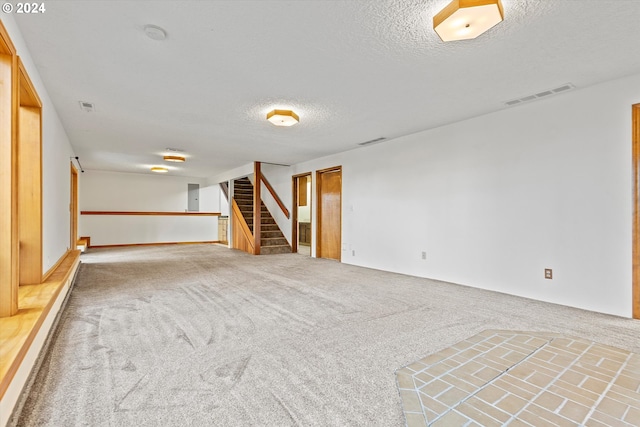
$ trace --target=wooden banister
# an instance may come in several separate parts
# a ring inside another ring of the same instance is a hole
[[[269,191],[288,220],[290,218],[290,214],[288,210],[269,182],[264,175],[261,174],[260,179],[261,177],[261,181],[265,184],[265,186]]]
[[[261,243],[261,207],[262,203],[261,196],[261,189],[260,180],[262,179],[261,166],[261,162],[254,162],[254,182],[255,180],[253,195],[253,226],[254,248],[254,255],[260,255]]]

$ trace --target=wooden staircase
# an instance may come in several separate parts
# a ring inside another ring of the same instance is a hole
[[[261,203],[260,244],[260,255],[272,254],[291,253],[291,247],[272,216],[262,201]],[[253,190],[253,183],[246,177],[240,179],[234,180],[234,199],[247,225],[253,234]]]

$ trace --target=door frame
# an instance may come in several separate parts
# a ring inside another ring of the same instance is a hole
[[[297,253],[298,245],[298,212],[299,202],[298,193],[299,191],[298,178],[305,176],[308,176],[311,182],[313,176],[311,170],[309,172],[298,174],[292,176],[292,191],[293,201],[292,205],[295,209],[292,209],[292,237],[291,241],[292,253]],[[313,197],[310,197],[310,206],[309,206],[311,213],[313,210],[312,208],[313,204]],[[313,243],[314,239],[312,234],[310,247],[313,247]]]
[[[70,166],[70,249],[73,250],[77,248],[78,234],[78,171],[71,161]]]
[[[633,175],[633,220],[632,243],[632,314],[634,319],[640,319],[640,104],[636,104],[632,106],[632,153]]]
[[[342,262],[342,165],[336,166],[319,170],[316,170],[316,198],[317,202],[316,213],[316,258],[322,258],[321,240],[320,236],[321,236],[322,221],[321,214],[321,197],[322,193],[321,189],[322,183],[322,175],[331,172],[339,172],[341,180],[340,195],[340,227],[338,249],[339,247],[339,256],[338,261]]]

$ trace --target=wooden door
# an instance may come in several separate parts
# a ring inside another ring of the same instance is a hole
[[[328,169],[318,171],[316,176],[317,184],[317,202],[318,206],[317,215],[317,244],[316,253],[317,257],[341,260],[341,203],[342,181],[342,171],[340,166]]]

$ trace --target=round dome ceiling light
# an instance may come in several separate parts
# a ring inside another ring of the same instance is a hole
[[[162,158],[166,161],[173,162],[185,162],[186,160],[187,159],[183,156],[177,155],[167,155]]]
[[[296,113],[291,110],[283,110],[275,109],[267,114],[267,120],[273,124],[277,126],[291,126],[297,124],[299,121],[299,117]]]
[[[153,172],[160,173],[166,173],[169,171],[168,168],[162,167],[151,167],[151,171]]]
[[[158,26],[152,25],[148,24],[150,25],[145,25],[143,28],[145,34],[150,38],[157,41],[162,41],[166,39],[167,35],[166,31],[160,27]]]

